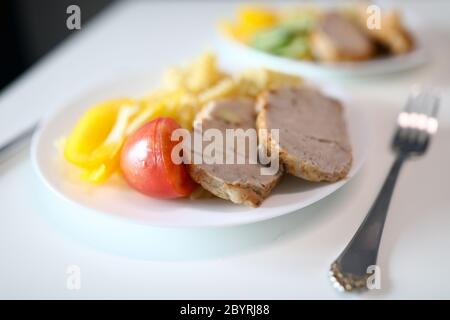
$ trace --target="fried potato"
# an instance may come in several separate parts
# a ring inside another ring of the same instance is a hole
[[[237,87],[236,83],[233,79],[229,78],[224,78],[215,85],[205,90],[199,94],[199,101],[201,104],[205,104],[211,101],[232,96],[237,93]]]
[[[218,69],[217,65],[217,61],[216,56],[210,53],[207,53],[202,55],[189,66],[186,77],[185,82],[186,87],[190,92],[198,93],[214,85],[222,76]]]
[[[132,120],[127,129],[127,134],[131,133],[147,122],[157,117],[173,117],[183,128],[192,129],[193,121],[197,113],[201,111],[204,105],[211,101],[231,97],[245,96],[254,98],[265,89],[277,87],[283,85],[296,85],[302,82],[301,78],[265,69],[251,69],[235,76],[228,75],[219,69],[215,55],[211,53],[204,53],[192,62],[183,66],[171,67],[164,73],[162,88],[157,90],[142,98],[140,102],[141,108],[139,113]]]
[[[258,96],[263,90],[268,89],[276,88],[285,85],[300,85],[303,81],[301,77],[294,76],[270,70],[261,68],[259,69],[250,69],[241,73],[236,76],[235,80],[240,94],[245,96],[254,97]]]
[[[169,90],[184,89],[194,93],[198,93],[216,84],[219,80],[223,79],[226,75],[220,71],[217,65],[217,60],[214,54],[207,52],[200,56],[192,62],[183,67],[172,67],[167,70],[164,76],[163,82],[164,88]]]

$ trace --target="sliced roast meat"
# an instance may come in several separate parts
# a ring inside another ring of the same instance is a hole
[[[280,179],[282,174],[280,170],[273,175],[262,175],[262,167],[250,154],[251,143],[247,140],[244,149],[237,149],[235,143],[227,145],[226,140],[226,129],[255,129],[256,114],[254,108],[254,100],[242,98],[210,102],[202,112],[198,114],[194,122],[194,132],[205,137],[205,132],[209,129],[216,129],[220,131],[223,137],[221,153],[223,163],[208,164],[203,162],[198,164],[192,163],[189,167],[190,176],[205,189],[219,197],[233,202],[255,207],[260,205]],[[205,154],[205,146],[210,145],[212,141],[203,141],[203,147],[200,151],[194,148],[194,155],[200,153],[207,158]],[[254,130],[254,148],[256,153],[257,143],[257,137],[256,130]],[[226,164],[226,157],[231,155],[233,163]],[[243,164],[236,163],[239,155]]]
[[[311,37],[311,42],[313,54],[316,59],[320,61],[332,62],[341,61],[352,61],[367,60],[374,54],[375,50],[374,45],[368,35],[362,30],[358,24],[351,21],[343,15],[336,13],[328,13],[323,16],[319,22],[317,27]]]
[[[268,91],[262,95],[258,101],[257,107],[259,111],[257,122],[258,129],[279,129],[279,140],[269,139],[266,147],[273,152],[274,147],[278,147],[281,161],[284,165],[286,171],[295,176],[311,181],[334,181],[344,178],[350,170],[352,159],[352,153],[341,104],[336,100],[328,97],[314,89],[306,87],[285,87]],[[264,143],[265,139],[260,141]]]

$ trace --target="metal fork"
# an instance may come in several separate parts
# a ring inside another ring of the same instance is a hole
[[[391,198],[398,175],[404,161],[414,156],[421,156],[426,152],[432,135],[437,131],[438,123],[436,118],[439,106],[439,99],[436,94],[429,91],[415,91],[408,99],[405,109],[398,115],[397,126],[392,142],[392,148],[396,154],[396,158],[384,183],[374,203],[356,233],[338,258],[332,263],[330,271],[330,278],[334,286],[341,291],[359,291],[368,288],[367,282],[372,274],[368,272],[376,265],[376,263],[381,237]]]

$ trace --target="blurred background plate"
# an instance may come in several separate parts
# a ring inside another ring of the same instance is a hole
[[[417,37],[417,47],[412,51],[406,54],[395,56],[372,59],[368,61],[354,62],[348,62],[329,64],[297,60],[274,55],[258,50],[225,36],[220,35],[217,44],[220,55],[230,61],[235,61],[241,65],[256,67],[264,67],[278,71],[289,73],[312,79],[323,79],[345,77],[363,77],[387,74],[404,71],[418,67],[427,61],[427,52],[425,48],[424,41]]]
[[[237,68],[248,67],[263,67],[308,78],[321,80],[333,78],[338,79],[365,78],[386,75],[414,69],[429,61],[430,55],[429,48],[433,48],[433,44],[430,39],[434,33],[427,29],[427,25],[422,16],[415,11],[405,6],[401,8],[387,1],[378,1],[374,3],[383,10],[397,10],[402,24],[411,35],[414,40],[415,48],[406,54],[377,57],[364,61],[328,63],[295,59],[273,54],[257,49],[234,38],[220,27],[216,29],[216,45],[222,60],[229,61],[229,65],[235,64]],[[311,6],[305,5],[304,8],[308,9],[331,10],[344,9],[350,2],[343,2],[339,4],[331,2],[315,3]],[[288,1],[280,3],[273,3],[267,8],[290,12],[303,6]],[[244,7],[235,6],[236,16],[240,15],[239,9]]]

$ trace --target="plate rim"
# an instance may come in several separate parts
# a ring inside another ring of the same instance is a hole
[[[408,70],[421,66],[427,62],[429,53],[422,38],[416,33],[416,47],[410,52],[400,55],[383,58],[378,58],[366,61],[356,62],[346,62],[333,64],[313,62],[304,60],[300,60],[274,55],[254,48],[220,32],[216,32],[218,35],[218,46],[222,51],[231,50],[238,55],[242,55],[246,54],[251,57],[255,58],[261,66],[288,73],[321,80],[326,79],[327,76],[349,78],[360,78],[394,74],[401,71]],[[395,66],[388,69],[387,66]]]

